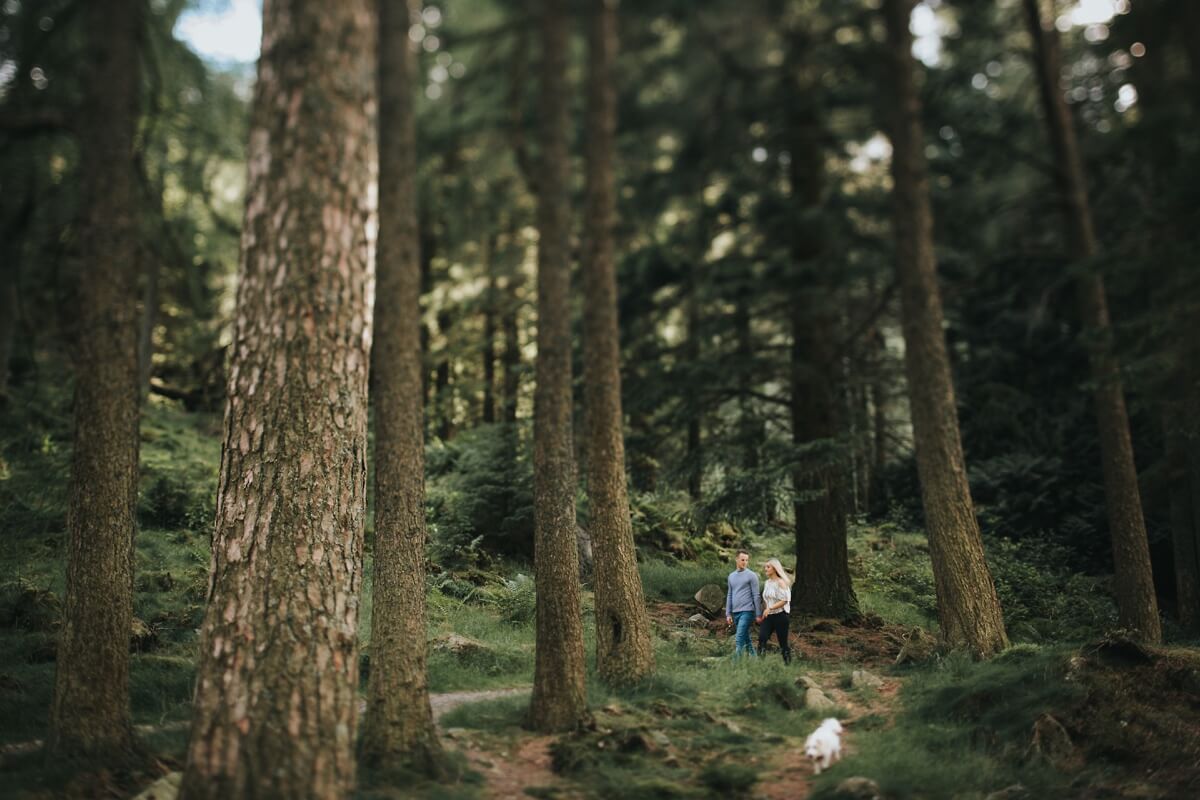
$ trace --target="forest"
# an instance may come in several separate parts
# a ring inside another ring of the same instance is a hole
[[[1176,0],[0,0],[0,797],[89,799],[389,798],[1151,799],[1200,797],[1200,1]]]

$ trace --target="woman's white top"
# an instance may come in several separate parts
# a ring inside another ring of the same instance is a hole
[[[783,585],[778,581],[774,579],[770,579],[765,582],[763,591],[764,607],[777,603],[780,601],[786,601],[784,606],[780,609],[775,610],[767,613],[790,613],[790,588]]]

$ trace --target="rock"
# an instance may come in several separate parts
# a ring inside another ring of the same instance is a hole
[[[725,607],[726,595],[725,590],[714,584],[707,584],[697,591],[694,597],[696,602],[707,615],[714,616],[723,613]]]
[[[444,733],[445,737],[452,740],[458,740],[463,738],[466,733],[466,729],[462,728],[447,728]]]
[[[182,772],[171,772],[156,781],[140,793],[135,796],[133,800],[174,800],[178,795],[182,779]]]
[[[697,613],[688,618],[688,623],[698,627],[707,627],[709,619],[703,614]]]
[[[1029,797],[1029,792],[1022,784],[1018,783],[986,795],[985,800],[1023,800]]]
[[[841,800],[882,800],[882,793],[880,787],[874,780],[860,776],[854,776],[843,780],[836,785],[832,796]]]
[[[1059,767],[1074,754],[1074,746],[1068,733],[1059,721],[1049,714],[1043,714],[1033,725],[1032,739],[1025,753],[1026,760],[1043,760],[1053,766]]]
[[[853,670],[851,677],[851,686],[854,688],[868,687],[873,688],[879,688],[883,686],[884,681],[877,676],[866,670]]]
[[[460,657],[467,657],[489,651],[489,646],[480,641],[454,633],[435,638],[430,645],[434,651],[448,653]]]
[[[904,643],[894,663],[898,665],[906,663],[918,664],[929,660],[935,654],[937,647],[936,639],[919,627],[914,627],[904,638]]]
[[[667,749],[671,747],[672,743],[668,736],[663,731],[653,730],[648,734],[658,748]]]
[[[804,697],[804,704],[806,708],[822,712],[833,710],[837,705],[818,688],[810,688],[806,690]]]
[[[795,682],[797,686],[801,686],[807,689],[812,689],[821,690],[820,685],[808,675],[801,675],[796,678]]]

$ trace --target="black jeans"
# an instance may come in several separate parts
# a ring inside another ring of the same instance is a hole
[[[792,656],[788,637],[789,625],[789,615],[785,612],[781,611],[766,616],[760,625],[759,630],[758,650],[760,655],[773,632],[777,637],[784,662],[789,664]]]

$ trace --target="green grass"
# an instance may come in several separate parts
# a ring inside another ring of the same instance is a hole
[[[849,775],[864,775],[875,780],[891,799],[977,797],[1020,782],[1036,797],[1063,796],[1071,777],[1043,767],[1020,762],[1034,720],[1043,712],[1078,702],[1082,689],[1064,680],[1064,663],[1069,653],[1066,649],[1042,650],[1022,646],[988,662],[978,663],[958,654],[909,673],[894,726],[857,724],[852,733],[856,753],[817,779],[815,798],[835,797],[834,786]]]
[[[696,592],[704,585],[710,583],[724,587],[728,574],[733,567],[717,564],[702,565],[683,562],[673,562],[654,559],[646,559],[639,564],[639,571],[641,576],[645,595],[648,600],[664,600],[683,603],[692,601]]]

